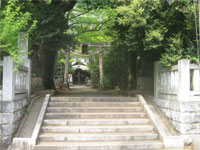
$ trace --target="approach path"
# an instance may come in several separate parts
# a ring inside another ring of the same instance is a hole
[[[90,87],[86,86],[71,86],[69,91],[59,90],[56,93],[55,97],[92,97],[123,97],[122,95],[119,95],[117,91],[102,91],[95,89],[91,89]],[[31,109],[27,120],[25,123],[23,128],[21,134],[19,134],[19,137],[31,137],[32,134],[31,133],[33,127],[30,126],[30,124],[35,124],[37,120],[37,117],[31,115],[32,113],[37,114],[38,114],[38,111],[42,105],[43,101],[42,99],[37,99],[39,100],[36,100]],[[152,106],[150,102],[148,102],[152,110],[155,114],[155,115],[159,122],[161,122],[164,126],[165,124],[165,122],[161,119],[163,118],[159,116],[159,112],[157,112],[153,105]],[[166,131],[173,135],[175,133],[170,133],[170,129],[169,131],[167,125],[166,127]],[[127,96],[123,96],[125,97]]]

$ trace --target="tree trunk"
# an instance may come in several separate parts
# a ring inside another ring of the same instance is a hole
[[[128,85],[127,89],[130,90],[136,89],[137,84],[136,71],[137,56],[136,56],[135,52],[128,52],[128,82],[127,87]]]
[[[54,76],[55,64],[57,53],[57,51],[51,50],[42,50],[42,74],[44,82],[44,85],[45,89],[52,89],[56,88],[54,86]]]
[[[65,59],[65,65],[64,78],[64,88],[69,88],[68,76],[69,72],[69,61],[70,55],[70,51],[67,50],[66,56]]]

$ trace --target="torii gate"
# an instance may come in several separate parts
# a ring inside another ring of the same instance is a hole
[[[109,42],[107,43],[79,43],[76,45],[81,46],[82,46],[82,54],[81,54],[74,52],[70,52],[73,54],[81,56],[94,56],[95,54],[99,54],[99,65],[100,81],[100,88],[103,89],[104,87],[104,78],[103,63],[103,54],[107,54],[107,51],[102,50],[102,48],[109,47],[111,46],[111,43]],[[92,51],[88,52],[87,48],[89,47],[97,47],[98,49],[98,50],[94,52],[95,51]],[[67,54],[68,55],[67,57],[69,62],[69,54]]]

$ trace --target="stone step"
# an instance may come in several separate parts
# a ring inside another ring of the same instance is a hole
[[[154,128],[154,126],[150,125],[116,125],[114,126],[102,125],[100,126],[42,126],[42,128],[41,128],[43,133],[112,133],[131,132],[152,132]]]
[[[42,142],[74,142],[78,141],[83,142],[89,142],[96,141],[100,142],[107,141],[136,141],[143,140],[141,141],[150,140],[154,140],[158,139],[158,134],[153,133],[151,132],[143,133],[137,132],[139,133],[100,133],[96,134],[92,133],[88,134],[89,133],[77,133],[73,134],[59,133],[44,133],[39,136],[39,141]]]
[[[35,150],[146,150],[159,149],[163,148],[163,143],[158,140],[152,140],[148,141],[136,141],[112,142],[39,142],[37,146],[36,144]]]
[[[129,98],[131,97],[51,97],[51,102],[138,102],[138,98],[134,97]]]
[[[55,119],[45,120],[43,121],[44,125],[135,125],[148,124],[150,123],[150,119],[146,119],[145,118],[141,119]]]
[[[106,102],[49,102],[49,106],[52,107],[129,107],[140,106],[140,102],[108,102],[110,103]]]
[[[116,119],[131,118],[129,119],[134,118],[144,118],[148,115],[145,113],[141,112],[137,112],[135,113],[46,113],[45,117],[47,118],[45,119]]]
[[[65,112],[93,112],[91,113],[98,112],[140,112],[144,110],[143,107],[48,107],[47,110],[49,112],[58,112],[58,113],[62,112],[60,113]]]

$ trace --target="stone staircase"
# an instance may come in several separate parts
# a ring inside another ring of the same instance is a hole
[[[39,136],[35,148],[37,150],[154,150],[163,149],[163,143],[159,140],[159,136],[157,132],[155,132],[154,127],[151,122],[148,116],[140,102],[136,98],[120,97],[78,97],[52,97],[48,105]]]

